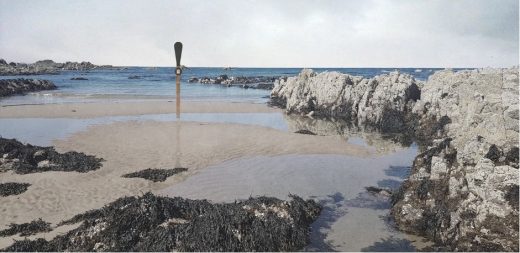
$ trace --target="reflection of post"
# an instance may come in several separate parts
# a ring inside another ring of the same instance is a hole
[[[180,120],[180,105],[181,101],[180,92],[180,85],[181,75],[179,74],[177,75],[176,76],[176,115],[177,121]]]
[[[180,119],[180,110],[181,96],[180,98],[181,78],[182,70],[180,62],[181,58],[182,50],[182,43],[178,42],[177,41],[174,45],[176,60],[176,160],[175,168],[179,168],[181,167],[180,162],[180,158],[181,154],[180,149],[180,126],[181,128]]]

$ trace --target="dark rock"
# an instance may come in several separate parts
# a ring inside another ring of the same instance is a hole
[[[18,94],[24,94],[29,92],[33,92],[43,90],[53,90],[57,88],[53,82],[45,80],[31,79],[0,79],[0,97],[3,97]]]
[[[499,160],[502,155],[502,151],[499,149],[497,147],[494,143],[493,145],[491,145],[489,149],[487,155],[486,153],[485,158],[487,158],[491,160],[496,163],[500,161]]]
[[[122,177],[129,178],[142,178],[155,182],[163,182],[169,177],[174,175],[189,170],[186,168],[162,169],[154,169],[148,168],[148,169],[123,175],[122,176]]]
[[[519,148],[517,147],[512,147],[506,155],[506,162],[512,166],[518,169],[519,159]]]
[[[40,218],[41,219],[31,221],[30,223],[16,224],[10,224],[8,229],[7,229],[0,231],[0,237],[12,236],[13,235],[20,234],[20,236],[28,236],[43,232],[47,232],[52,231],[52,229],[50,225],[50,223],[44,221]]]
[[[129,76],[128,79],[141,79],[141,76],[135,75],[133,76]]]
[[[69,80],[88,80],[88,78],[80,77],[74,77]]]
[[[189,78],[188,82],[190,83],[194,83],[199,82],[199,79],[195,77],[190,77],[192,78]]]
[[[7,65],[7,63],[4,59],[0,59],[0,65]]]
[[[504,197],[508,202],[510,206],[518,211],[519,209],[519,185],[508,185],[504,191],[506,193]]]
[[[296,132],[294,133],[303,134],[312,135],[316,135],[315,133],[309,130],[303,129],[301,130],[294,131]]]
[[[27,189],[31,185],[27,183],[23,183],[7,182],[9,183],[4,183],[0,184],[0,196],[6,197],[7,196],[14,195],[18,195],[23,193],[28,190]]]
[[[189,200],[181,198],[158,197],[148,193],[140,197],[129,197],[121,198],[100,209],[90,211],[76,216],[62,224],[82,223],[79,227],[49,241],[43,239],[18,241],[3,250],[8,251],[198,251],[298,251],[309,243],[309,226],[319,215],[321,207],[312,200],[305,201],[297,196],[291,196],[292,200],[286,201],[265,197],[252,198],[245,201],[226,204],[213,204],[205,200]]]
[[[0,137],[0,157],[3,157],[0,163],[0,172],[4,171],[11,170],[18,174],[25,174],[49,171],[71,171],[82,172],[82,173],[101,168],[103,159],[73,151],[62,153],[56,152],[53,147],[41,147],[28,144],[25,145],[14,139],[6,139]]]

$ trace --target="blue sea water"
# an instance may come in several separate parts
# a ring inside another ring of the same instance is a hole
[[[167,67],[150,68],[146,67],[128,67],[123,69],[80,71],[63,71],[57,75],[5,76],[1,76],[2,79],[11,78],[34,78],[50,80],[55,83],[58,89],[54,91],[45,91],[23,96],[16,96],[0,100],[0,105],[44,103],[87,102],[91,100],[104,99],[114,100],[125,99],[174,99],[175,91],[175,77],[173,68]],[[295,76],[303,69],[299,68],[234,68],[230,70],[225,70],[221,68],[206,68],[201,67],[187,69],[183,72],[181,84],[182,98],[188,100],[212,100],[238,102],[244,102],[263,103],[267,101],[270,91],[266,90],[246,89],[235,87],[223,87],[219,85],[208,85],[196,83],[188,83],[187,80],[192,77],[213,77],[225,74],[229,76]],[[431,68],[420,69],[410,68],[314,68],[317,72],[332,71],[367,77],[383,74],[395,70],[413,75],[418,79],[423,80],[439,69]],[[83,77],[89,80],[69,80],[74,77]],[[139,76],[139,79],[128,79],[132,76]]]

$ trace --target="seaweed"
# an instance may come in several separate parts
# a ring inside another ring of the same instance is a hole
[[[20,234],[20,236],[28,236],[43,232],[47,232],[52,231],[52,229],[50,225],[50,223],[43,221],[41,218],[37,220],[34,220],[28,223],[18,224],[10,224],[8,229],[2,230],[0,232],[0,237],[12,236],[13,235]]]
[[[15,139],[6,139],[0,137],[0,155],[3,160],[0,164],[0,172],[8,170],[12,170],[18,174],[25,174],[49,171],[73,171],[83,173],[98,169],[102,166],[101,162],[105,160],[97,157],[73,151],[63,153],[59,153],[52,147],[41,147],[28,144],[23,144]]]
[[[174,175],[189,170],[186,168],[178,167],[180,168],[166,169],[152,169],[150,168],[136,172],[126,174],[122,175],[122,177],[129,178],[137,178],[135,177],[141,178],[155,182],[163,182],[169,177]]]
[[[7,182],[9,183],[4,183],[0,184],[0,196],[4,197],[12,195],[18,195],[25,192],[31,184],[27,183],[26,183]]]
[[[82,223],[79,227],[48,241],[42,239],[17,241],[3,251],[174,251],[297,251],[309,243],[309,226],[319,215],[321,207],[312,200],[305,200],[293,195],[290,201],[283,201],[275,198],[263,197],[252,198],[239,202],[223,204],[214,204],[204,200],[190,200],[177,197],[173,198],[156,196],[147,192],[143,196],[121,198],[102,208],[77,215],[61,224]]]

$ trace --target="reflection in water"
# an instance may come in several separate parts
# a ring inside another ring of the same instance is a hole
[[[159,192],[163,195],[184,197],[192,199],[206,199],[216,202],[232,202],[236,200],[263,195],[286,199],[290,193],[305,198],[312,198],[321,203],[324,208],[319,218],[311,227],[311,244],[304,250],[309,251],[357,251],[375,244],[383,238],[393,237],[402,240],[417,241],[417,238],[398,231],[388,224],[390,202],[388,197],[366,193],[364,186],[378,185],[381,180],[394,180],[401,183],[401,178],[386,174],[389,167],[407,168],[417,153],[417,147],[402,148],[394,153],[374,155],[368,158],[342,155],[291,155],[246,157],[221,163],[207,168],[181,182]],[[403,246],[402,252],[410,249]]]
[[[377,131],[366,127],[353,125],[343,120],[332,119],[328,120],[311,118],[302,116],[290,115],[284,115],[284,118],[287,123],[289,132],[294,132],[300,130],[308,130],[319,135],[327,135],[340,136],[344,138],[349,142],[353,144],[365,144],[374,148],[377,153],[391,153],[403,148],[408,147],[413,144],[412,139],[407,136],[400,134],[382,134]]]

